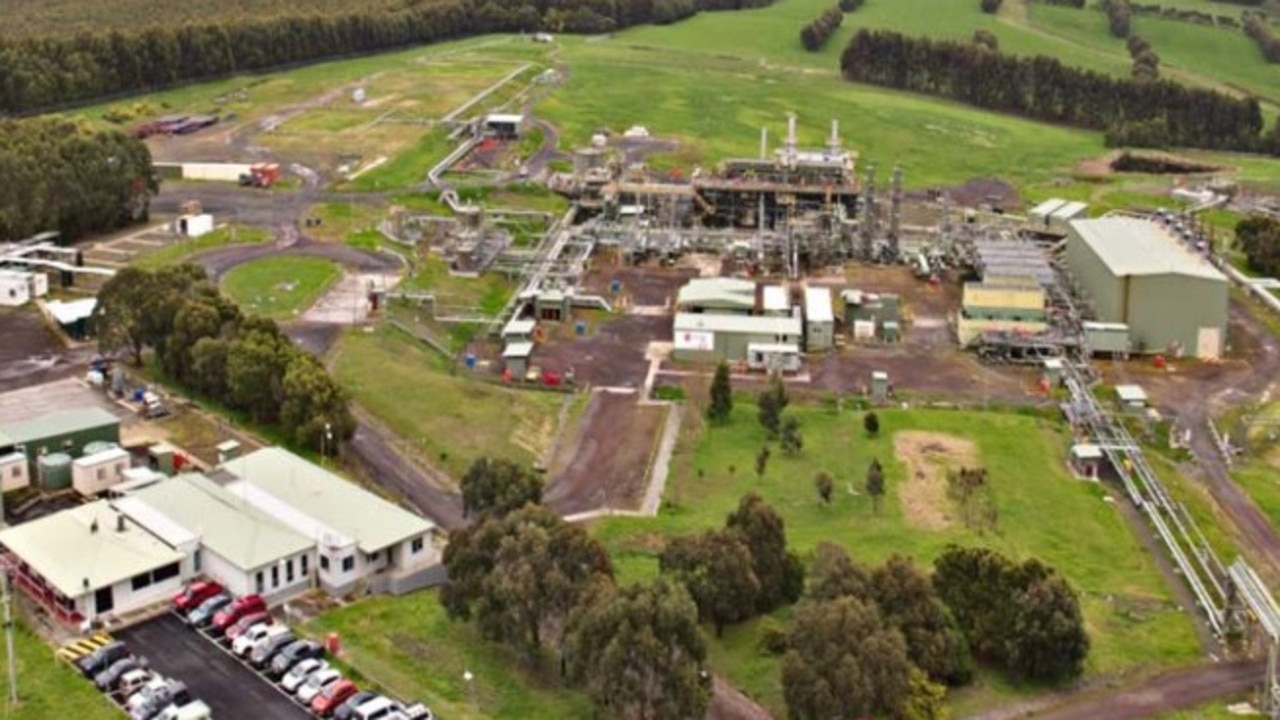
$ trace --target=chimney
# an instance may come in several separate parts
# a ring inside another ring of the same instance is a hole
[[[97,518],[95,517],[90,524],[89,529],[91,534],[97,534],[99,526]]]

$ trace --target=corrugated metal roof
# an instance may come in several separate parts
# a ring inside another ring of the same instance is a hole
[[[502,354],[502,358],[525,358],[530,357],[535,346],[530,342],[517,342],[506,345]]]
[[[755,307],[755,282],[731,278],[717,278],[695,278],[679,290],[676,303],[680,306],[693,306],[712,303],[750,309]]]
[[[91,407],[48,414],[29,420],[0,424],[0,443],[11,444],[27,443],[50,437],[72,433],[119,423],[119,418],[102,408]],[[4,443],[3,438],[8,438],[8,442]]]
[[[1072,221],[1070,225],[1075,234],[1094,252],[1115,276],[1175,274],[1225,282],[1227,277],[1156,224],[1148,220],[1128,217],[1105,217],[1094,219]]]
[[[401,541],[424,534],[434,528],[434,523],[407,511],[312,463],[281,448],[267,447],[224,463],[221,468],[326,526],[356,541],[363,552],[375,552]]]
[[[1029,216],[1042,218],[1047,217],[1060,207],[1068,202],[1059,198],[1052,198],[1038,204],[1029,211]]]
[[[71,324],[90,317],[96,307],[97,301],[95,297],[71,301],[64,301],[54,300],[47,302],[46,306],[57,322],[64,325]]]
[[[767,312],[787,311],[789,307],[789,302],[786,289],[780,286],[770,286],[762,287],[762,309]]]
[[[799,318],[788,316],[759,316],[701,313],[680,313],[675,316],[674,327],[675,332],[688,331],[702,331],[785,336],[801,336],[802,326]]]
[[[199,537],[203,545],[243,570],[248,571],[306,551],[315,546],[315,540],[304,536],[209,479],[197,474],[184,474],[135,491],[131,498],[152,508]]]
[[[117,531],[117,511],[106,501],[97,501],[50,515],[0,531],[0,543],[13,552],[65,596],[73,598],[182,560],[184,556],[146,529],[126,518],[123,532]],[[90,530],[96,521],[96,532]]]
[[[805,316],[807,322],[834,322],[834,315],[831,290],[827,287],[810,286],[805,288]]]
[[[522,320],[514,319],[509,321],[502,331],[502,336],[513,335],[527,335],[532,333],[536,326],[536,321],[531,319],[527,320]]]
[[[1081,214],[1087,209],[1088,205],[1082,202],[1075,201],[1066,203],[1052,212],[1051,217],[1057,220],[1070,220],[1075,218]]]

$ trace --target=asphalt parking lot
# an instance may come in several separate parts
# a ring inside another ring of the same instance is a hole
[[[132,652],[146,657],[151,668],[165,676],[180,680],[186,684],[194,697],[204,701],[211,709],[213,717],[241,720],[267,719],[276,720],[311,720],[311,715],[295,705],[267,680],[256,674],[197,632],[188,628],[174,615],[166,614],[155,619],[115,634],[118,638],[126,642]]]

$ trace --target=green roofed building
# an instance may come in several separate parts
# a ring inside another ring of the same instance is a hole
[[[0,423],[0,457],[15,452],[26,454],[30,476],[36,477],[38,459],[41,455],[64,453],[79,456],[86,445],[96,441],[104,441],[118,444],[120,440],[120,421],[116,416],[101,408],[92,407],[82,409],[62,411],[19,421]]]
[[[1107,217],[1072,221],[1064,255],[1074,280],[1087,298],[1097,322],[1128,325],[1132,352],[1213,359],[1222,356],[1227,339],[1228,279],[1203,256],[1160,223],[1135,217]]]

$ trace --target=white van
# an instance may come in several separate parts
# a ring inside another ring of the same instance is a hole
[[[282,625],[255,625],[234,640],[233,650],[237,655],[247,658],[255,648],[275,636],[290,632],[289,627]]]
[[[352,716],[353,720],[385,720],[401,709],[401,704],[387,697],[380,697],[359,706]]]
[[[212,720],[211,710],[204,702],[197,700],[182,706],[169,705],[157,716],[155,720]]]

